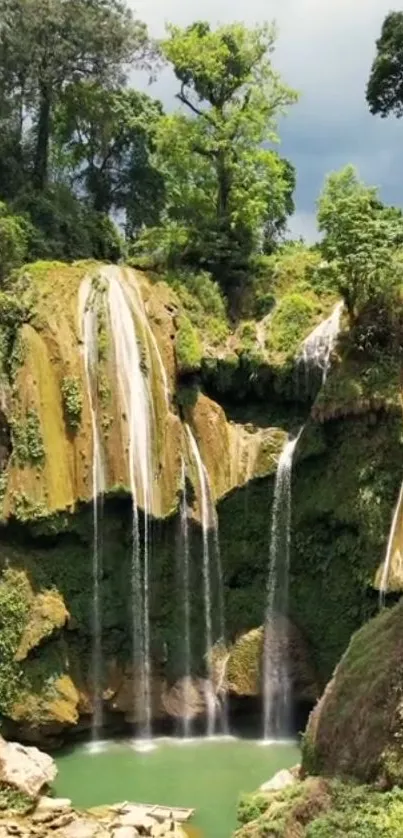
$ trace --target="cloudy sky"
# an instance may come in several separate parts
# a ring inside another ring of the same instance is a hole
[[[166,20],[185,25],[197,19],[209,20],[213,24],[238,20],[250,25],[265,20],[276,21],[279,33],[273,62],[288,84],[300,91],[300,101],[291,110],[280,126],[281,142],[280,152],[297,167],[298,181],[296,197],[297,211],[291,225],[293,235],[301,234],[312,240],[315,236],[315,202],[326,173],[351,162],[357,166],[362,176],[369,184],[379,186],[383,201],[403,206],[403,122],[391,117],[385,120],[369,115],[365,99],[365,88],[375,50],[375,40],[379,36],[383,19],[391,9],[399,9],[401,4],[388,0],[129,0],[137,15],[146,22],[154,36],[162,35]],[[167,108],[174,108],[173,95],[175,83],[166,71],[155,85],[154,94],[162,98]]]

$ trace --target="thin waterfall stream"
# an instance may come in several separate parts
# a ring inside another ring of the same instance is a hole
[[[96,387],[96,371],[98,358],[97,343],[97,313],[90,280],[84,280],[79,290],[79,320],[88,399],[91,417],[92,435],[92,486],[93,508],[93,549],[92,562],[93,584],[92,627],[93,635],[92,658],[93,702],[92,731],[92,741],[97,742],[103,724],[102,693],[102,627],[100,589],[100,581],[102,573],[102,553],[99,529],[99,512],[100,502],[105,490],[105,477],[102,458],[102,452],[98,426]]]
[[[142,361],[137,338],[135,321],[130,303],[130,296],[126,291],[118,269],[117,274],[109,269],[107,273],[108,285],[108,303],[120,392],[129,429],[129,478],[132,497],[133,520],[132,525],[132,566],[131,570],[133,650],[133,679],[139,673],[140,685],[139,694],[134,684],[134,705],[135,717],[142,720],[141,737],[148,741],[151,737],[152,710],[151,705],[151,666],[149,610],[149,521],[152,487],[151,446],[151,413],[150,396],[142,368]],[[144,511],[144,530],[141,538],[138,508],[140,503]]]
[[[180,508],[181,528],[181,561],[183,593],[183,648],[184,670],[184,678],[182,690],[182,733],[184,738],[190,738],[192,730],[191,716],[188,711],[187,696],[187,692],[190,688],[192,673],[191,640],[190,617],[190,577],[189,554],[189,527],[188,510],[186,486],[186,467],[184,459],[182,455],[181,472],[181,504]]]
[[[297,437],[287,442],[280,456],[276,474],[272,515],[267,608],[264,630],[263,665],[263,738],[267,741],[287,735],[290,729],[290,688],[288,650],[288,610],[291,514],[291,483],[293,456],[303,429],[301,429]]]

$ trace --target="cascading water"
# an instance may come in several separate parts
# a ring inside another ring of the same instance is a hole
[[[223,582],[218,532],[218,519],[212,499],[211,488],[207,471],[203,463],[197,443],[190,427],[186,426],[187,433],[193,458],[196,465],[200,489],[201,509],[201,517],[203,540],[203,572],[206,658],[208,678],[206,684],[207,728],[207,736],[213,736],[216,732],[218,717],[220,716],[222,732],[226,733],[228,728],[227,705],[225,696],[220,714],[214,687],[213,670],[213,621],[212,617],[213,601],[211,578],[212,573],[210,549],[210,535],[213,535],[213,558],[216,576],[217,594],[217,623],[221,642],[225,643],[225,625],[223,591]]]
[[[209,538],[210,520],[208,496],[208,484],[206,470],[202,461],[198,446],[190,427],[186,426],[188,436],[193,457],[196,465],[200,489],[202,534],[203,538],[203,574],[204,596],[206,658],[208,677],[206,689],[207,721],[207,735],[211,736],[215,733],[217,711],[212,676],[212,657],[213,641],[212,616]]]
[[[93,741],[97,741],[103,724],[102,699],[102,631],[100,589],[100,580],[102,572],[102,554],[99,529],[99,506],[100,500],[105,490],[105,480],[97,414],[97,402],[96,371],[98,358],[97,343],[97,320],[96,301],[93,296],[91,281],[87,278],[81,285],[79,293],[79,318],[82,348],[92,429],[92,485],[93,507],[93,593],[92,616],[93,643],[92,648],[92,672],[94,699],[93,701],[92,736]]]
[[[182,456],[182,494],[180,511],[181,523],[181,559],[180,563],[182,572],[183,598],[183,644],[184,678],[182,694],[182,731],[184,738],[188,738],[191,734],[191,717],[189,713],[187,698],[187,691],[191,683],[192,671],[190,624],[190,578],[189,555],[189,533],[188,510],[186,487],[186,464]]]
[[[385,605],[385,599],[388,588],[388,583],[392,560],[394,542],[398,523],[403,507],[403,484],[402,482],[400,489],[398,500],[394,512],[387,547],[380,585],[379,588],[379,606],[381,610]]]
[[[307,390],[309,383],[309,376],[312,371],[319,371],[321,374],[321,383],[325,384],[331,361],[331,355],[338,335],[340,330],[340,322],[343,306],[343,302],[339,302],[334,308],[330,316],[325,320],[319,324],[305,340],[302,345],[302,349],[298,358],[298,366],[302,365],[305,371],[305,378]]]
[[[129,430],[129,474],[133,511],[133,544],[131,581],[132,593],[133,659],[134,679],[138,673],[140,680],[140,692],[135,701],[135,716],[143,719],[142,737],[149,740],[151,736],[151,673],[149,607],[149,519],[152,488],[150,398],[147,383],[142,370],[142,361],[137,339],[130,299],[118,269],[107,269],[109,312],[120,392]],[[144,511],[144,527],[143,544],[141,546],[138,507],[140,503]]]
[[[264,730],[264,740],[270,740],[289,733],[290,713],[290,692],[288,658],[288,633],[287,624],[290,548],[291,502],[291,482],[293,455],[302,432],[302,428],[297,437],[287,442],[280,456],[276,475],[272,516],[267,610],[264,631],[263,670]]]

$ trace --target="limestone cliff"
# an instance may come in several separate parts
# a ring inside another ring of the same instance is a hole
[[[293,470],[290,596],[290,622],[305,651],[296,655],[296,692],[312,700],[319,693],[352,635],[378,608],[373,578],[384,557],[392,512],[400,488],[401,432],[399,361],[393,354],[382,363],[353,352],[342,334],[325,386],[297,361],[301,342],[334,306],[334,298],[325,294],[292,289],[289,277],[280,278],[275,311],[230,324],[222,299],[210,280],[150,276],[130,268],[86,263],[71,265],[41,263],[26,267],[16,282],[14,295],[0,293],[0,499],[2,507],[0,538],[0,674],[0,712],[7,730],[30,740],[57,742],[65,732],[90,726],[93,709],[91,670],[94,441],[99,441],[103,503],[100,527],[103,559],[100,595],[102,604],[103,700],[108,725],[132,720],[136,675],[132,668],[130,591],[133,525],[132,489],[137,499],[139,531],[144,533],[146,511],[150,552],[150,602],[153,715],[176,717],[184,674],[180,593],[179,517],[184,461],[189,521],[193,676],[189,689],[196,714],[204,711],[203,683],[205,660],[201,514],[201,486],[186,426],[191,429],[209,478],[212,498],[218,509],[228,642],[231,652],[227,689],[235,695],[259,694],[258,651],[251,643],[244,667],[244,636],[257,631],[265,612],[271,506],[276,465],[287,435],[304,425]],[[132,472],[130,415],[138,417],[141,396],[146,407],[149,445],[137,451],[148,473],[149,498],[140,467]],[[124,363],[127,351],[138,358],[140,389],[137,394]]]

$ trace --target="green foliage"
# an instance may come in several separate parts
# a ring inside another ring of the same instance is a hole
[[[76,432],[80,426],[83,406],[83,395],[81,391],[80,380],[73,376],[65,376],[61,383],[61,388],[64,412],[68,427],[74,432]]]
[[[0,782],[0,812],[5,810],[8,814],[13,812],[21,815],[25,815],[34,809],[36,801],[17,789]]]
[[[195,273],[179,271],[164,273],[164,279],[173,289],[178,296],[182,306],[193,326],[199,330],[204,344],[209,347],[214,347],[222,345],[230,333],[229,323],[224,299],[220,290],[209,274],[205,272]]]
[[[27,585],[24,575],[10,568],[5,568],[0,577],[0,712],[6,713],[18,693],[22,672],[20,665],[14,659],[19,644],[29,608]]]
[[[392,114],[399,118],[403,116],[403,15],[401,11],[388,13],[384,20],[380,37],[376,42],[377,53],[373,62],[366,92],[367,103],[372,114],[378,114],[382,117],[386,117]]]
[[[24,261],[26,257],[28,248],[29,225],[22,216],[12,214],[4,203],[0,202],[0,280],[4,280],[10,273],[12,269],[20,266]]]
[[[246,822],[240,819],[240,824],[245,825],[245,831],[241,828],[236,834],[238,838],[286,838],[295,834],[302,838],[343,838],[348,835],[354,838],[393,838],[401,833],[403,826],[403,792],[397,788],[387,793],[379,792],[368,786],[347,785],[337,781],[314,780],[309,778],[303,782],[278,792],[273,792],[263,797],[255,796],[257,811],[261,807],[261,812],[256,813],[253,795],[249,799],[249,817]],[[248,814],[248,808],[243,809],[241,804],[240,814]]]
[[[323,269],[327,271],[329,283],[343,298],[352,323],[368,302],[381,298],[392,301],[396,301],[396,290],[403,279],[402,266],[397,257],[398,248],[403,240],[403,216],[398,212],[386,208],[379,202],[376,189],[365,186],[359,179],[354,167],[348,166],[339,172],[329,175],[318,204],[318,229],[326,234],[320,248],[328,264]]]
[[[187,316],[183,314],[178,319],[178,328],[175,343],[175,350],[178,369],[180,373],[187,373],[194,372],[200,369],[202,358],[202,347],[198,333]]]
[[[133,235],[144,223],[149,226],[158,222],[164,194],[162,177],[151,167],[149,159],[155,127],[162,110],[159,103],[136,91],[119,88],[111,89],[91,80],[69,85],[62,93],[55,117],[55,140],[57,147],[56,155],[69,180],[85,189],[95,210],[104,213],[125,208],[127,228]]]
[[[244,825],[256,819],[267,810],[267,797],[263,795],[254,794],[242,795],[238,804],[237,817],[239,825]]]
[[[32,173],[31,182],[38,191],[43,190],[49,175],[49,154],[54,123],[54,114],[62,92],[71,83],[81,79],[92,79],[109,84],[122,77],[127,66],[144,51],[147,41],[145,26],[134,20],[128,8],[116,0],[107,0],[97,4],[76,0],[67,3],[58,0],[0,0],[0,17],[7,24],[2,27],[0,37],[0,84],[2,103],[14,142],[14,158],[23,166],[26,156],[31,156]],[[33,152],[27,154],[26,149],[33,136]],[[20,113],[27,117],[26,121],[20,118]]]
[[[49,186],[39,194],[31,190],[19,194],[14,203],[17,210],[28,215],[32,224],[31,233],[29,237],[27,259],[34,262],[39,259],[72,261],[90,258],[94,258],[117,261],[122,254],[123,248],[122,241],[115,225],[107,216],[89,209],[64,185],[58,184]]]
[[[28,465],[37,466],[43,466],[45,461],[46,452],[44,447],[40,420],[36,410],[33,408],[29,408],[24,417],[20,415],[13,416],[10,421],[11,433],[11,440],[13,455],[18,465],[23,467]]]
[[[318,304],[311,296],[294,293],[284,295],[280,301],[268,323],[266,334],[266,345],[269,352],[284,353],[289,357],[294,357],[304,337],[309,333],[315,322],[315,317],[320,311]]]
[[[189,112],[162,117],[157,130],[155,162],[166,182],[166,209],[163,219],[165,228],[180,231],[183,248],[182,261],[208,267],[225,289],[246,269],[250,254],[260,244],[263,228],[283,217],[289,207],[291,170],[273,151],[262,148],[262,143],[276,139],[276,120],[286,107],[296,100],[296,94],[284,85],[270,63],[276,34],[267,24],[249,30],[241,24],[230,24],[213,31],[207,23],[197,22],[184,29],[172,25],[168,26],[168,36],[161,44],[162,55],[171,63],[180,84],[179,100]]]

